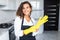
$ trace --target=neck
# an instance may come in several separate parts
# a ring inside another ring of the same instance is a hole
[[[27,15],[23,16],[26,18],[30,18],[31,17]]]
[[[26,22],[30,22],[30,16],[24,16],[24,18],[28,21]]]

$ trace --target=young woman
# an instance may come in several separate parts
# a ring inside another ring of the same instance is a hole
[[[22,2],[19,7],[16,14],[17,15],[14,23],[15,34],[17,38],[18,36],[19,40],[36,40],[35,36],[38,32],[37,33],[38,29],[36,32],[29,33],[28,35],[24,35],[23,30],[30,28],[31,26],[35,24],[35,20],[34,19],[30,17],[32,11],[32,7],[30,3],[27,1],[23,2]],[[33,30],[34,30],[34,29],[33,28]]]

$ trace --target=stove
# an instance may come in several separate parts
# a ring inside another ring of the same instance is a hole
[[[1,25],[0,23],[0,28],[8,28],[12,26],[14,24],[10,23],[2,23]]]

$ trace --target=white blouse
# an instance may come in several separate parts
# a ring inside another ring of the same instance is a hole
[[[21,30],[21,23],[22,23],[22,19],[20,19],[20,17],[17,16],[15,19],[15,21],[14,21],[14,31],[15,31],[15,35],[16,35],[16,37],[20,37],[23,36],[23,30]],[[28,25],[31,26],[31,25],[35,25],[35,20],[33,18],[31,18],[30,22],[27,22],[27,20],[24,18],[24,22],[23,22],[23,25]],[[32,36],[34,36],[39,33],[38,32],[33,32]],[[31,21],[31,20],[33,20]],[[32,21],[34,21],[32,22]]]

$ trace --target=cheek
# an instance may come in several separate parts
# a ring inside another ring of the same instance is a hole
[[[22,10],[23,12],[24,14],[24,10]]]
[[[32,10],[28,9],[29,12]]]
[[[31,8],[27,9],[30,11],[31,11]]]
[[[23,13],[26,15],[30,15],[31,11],[31,8],[26,8],[28,9],[23,9]]]
[[[23,14],[26,14],[26,10],[23,10]]]
[[[28,9],[26,10],[28,14],[29,13],[31,12],[31,9]]]
[[[23,9],[23,13],[31,12],[31,9]]]
[[[25,10],[23,10],[23,13],[25,13]]]

